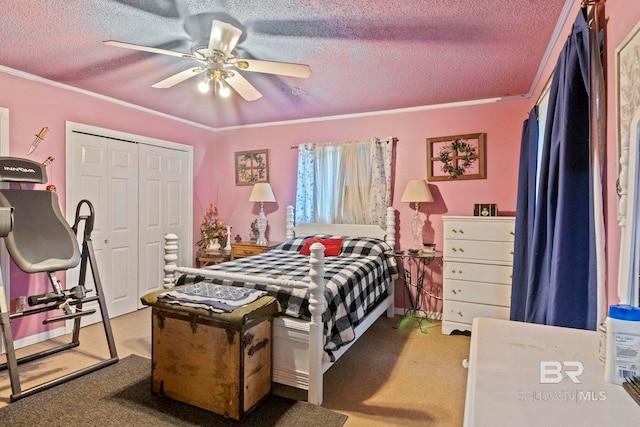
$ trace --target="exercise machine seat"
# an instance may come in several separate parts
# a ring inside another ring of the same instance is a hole
[[[43,190],[4,189],[0,191],[0,207],[14,207],[13,229],[5,238],[6,247],[13,261],[22,271],[29,273],[63,271],[76,267],[80,263],[81,256],[77,237],[62,214],[57,193]]]

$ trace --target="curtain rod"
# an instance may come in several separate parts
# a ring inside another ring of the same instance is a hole
[[[539,105],[540,102],[545,95],[549,92],[553,78],[553,72],[549,77],[535,103],[535,105]],[[599,5],[603,5],[607,0],[583,0],[581,4],[582,7],[594,6]]]
[[[551,85],[553,78],[553,74],[552,72],[537,99],[537,100],[534,105],[539,105],[542,99],[550,90]]]
[[[389,137],[391,138],[386,138],[378,139],[377,143],[382,143],[397,142],[399,138],[395,137]],[[299,146],[291,146],[288,148],[293,149],[298,149]]]

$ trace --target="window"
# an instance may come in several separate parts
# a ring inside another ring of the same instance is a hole
[[[375,138],[371,140],[333,144],[303,144],[298,147],[298,175],[295,222],[379,224],[384,227],[385,219],[385,210],[390,204],[393,139],[382,141]]]

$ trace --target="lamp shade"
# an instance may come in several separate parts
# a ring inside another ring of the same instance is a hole
[[[434,201],[433,197],[425,180],[410,180],[407,184],[401,199],[401,202],[432,202]]]
[[[251,202],[275,202],[276,200],[273,192],[271,187],[269,183],[256,183],[253,187],[249,200]]]

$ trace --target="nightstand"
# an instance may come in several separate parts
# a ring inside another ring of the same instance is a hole
[[[231,251],[222,249],[214,251],[201,250],[197,252],[196,259],[197,268],[201,268],[209,265],[213,265],[225,262],[231,260]]]
[[[400,275],[405,286],[406,293],[409,297],[410,308],[405,310],[403,319],[410,318],[418,321],[418,327],[422,332],[426,333],[426,329],[422,329],[422,322],[425,321],[429,324],[432,320],[428,317],[428,307],[424,305],[430,301],[424,301],[424,298],[430,298],[442,299],[431,293],[432,284],[430,275],[427,272],[427,267],[433,260],[442,260],[443,255],[441,251],[425,252],[420,252],[414,253],[401,251],[395,253]],[[425,314],[424,318],[418,316],[420,310]]]
[[[267,245],[257,245],[256,242],[237,242],[231,244],[231,252],[230,259],[232,260],[260,254],[264,253],[268,251],[281,244],[283,242],[267,242]]]

